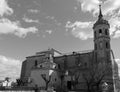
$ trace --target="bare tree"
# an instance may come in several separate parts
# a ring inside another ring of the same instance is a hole
[[[49,79],[47,79],[45,74],[41,74],[41,75],[44,80],[46,84],[45,90],[49,89],[48,88],[48,85],[51,79],[51,76],[49,76]]]
[[[76,72],[75,70],[74,77],[74,81],[73,79],[72,84],[73,88],[77,89],[76,88],[76,85],[79,84],[79,78],[81,75],[79,74],[81,74],[79,70],[77,70]]]
[[[83,73],[83,78],[84,79],[87,87],[87,90],[88,92],[91,92],[91,86],[94,79],[94,73],[90,71],[90,72],[87,73]],[[90,73],[91,72],[91,73]]]
[[[87,91],[90,92],[94,90],[95,90],[99,91],[100,89],[100,85],[102,81],[105,77],[109,71],[110,69],[109,64],[105,63],[97,63],[99,64],[94,64],[88,71],[87,73],[83,73],[83,79],[85,80],[87,87]]]
[[[12,81],[11,85],[12,87],[16,87],[17,86],[17,82]]]

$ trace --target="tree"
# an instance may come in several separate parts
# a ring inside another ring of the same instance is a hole
[[[95,66],[95,68],[94,73],[95,71],[94,79],[94,83],[96,84],[94,84],[97,88],[97,90],[100,90],[100,84],[102,80],[103,80],[107,73],[107,71],[106,71],[108,68],[106,64],[104,63],[99,63],[99,64]]]
[[[11,85],[12,87],[16,87],[17,86],[17,82],[12,82]]]
[[[41,74],[41,76],[44,80],[46,84],[45,90],[49,89],[48,88],[48,85],[51,79],[51,76],[49,76],[49,79],[47,79],[45,74]]]
[[[85,81],[87,87],[87,91],[90,92],[91,92],[91,86],[94,79],[94,74],[92,73],[90,73],[91,71],[89,73],[83,73],[83,78]]]
[[[84,79],[87,86],[87,91],[89,92],[93,92],[93,90],[95,90],[99,91],[100,89],[100,85],[102,81],[108,73],[109,71],[110,73],[111,67],[109,67],[110,65],[106,63],[100,63],[102,62],[92,65],[93,66],[89,68],[91,69],[88,69],[88,72],[84,73],[83,74],[83,79]]]
[[[8,83],[10,79],[11,78],[7,77],[6,76],[5,81],[8,81]]]
[[[79,84],[79,80],[80,74],[81,74],[79,70],[76,70],[74,74],[74,80],[72,80],[72,83],[73,89],[76,89],[76,85]]]
[[[10,80],[10,78],[9,77],[5,77],[6,85],[7,87],[8,85],[8,84]]]
[[[25,80],[20,79],[16,79],[17,85],[18,86],[24,86],[28,84],[28,79],[23,79]]]
[[[17,85],[18,86],[22,86],[23,84],[22,80],[20,79],[16,79]]]

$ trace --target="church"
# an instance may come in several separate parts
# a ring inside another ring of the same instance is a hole
[[[109,90],[109,92],[113,92],[114,90],[113,69],[112,52],[110,44],[110,32],[109,34],[110,25],[107,20],[104,19],[102,13],[101,8],[101,4],[99,7],[99,13],[98,18],[94,25],[93,24],[93,29],[94,39],[93,37],[94,45],[94,50],[84,51],[73,52],[65,54],[58,51],[54,49],[49,49],[45,51],[37,52],[35,55],[26,57],[26,59],[22,64],[21,75],[20,80],[23,81],[23,86],[28,86],[32,87],[36,86],[39,88],[46,88],[44,89],[50,88],[50,87],[55,89],[56,90],[81,90],[81,92],[83,92],[83,90],[87,90],[88,92],[92,92],[96,90]]]

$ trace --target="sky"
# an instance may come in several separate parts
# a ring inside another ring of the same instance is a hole
[[[4,79],[4,77],[19,78],[21,69],[21,64],[25,59],[28,56],[34,55],[37,52],[45,50],[49,48],[53,48],[61,52],[62,53],[66,53],[76,51],[93,50],[93,44],[94,46],[93,39],[93,28],[92,30],[93,25],[97,19],[99,8],[99,4],[102,4],[102,12],[104,16],[105,19],[109,21],[110,25],[111,47],[114,53],[116,60],[117,63],[120,64],[120,43],[119,45],[120,39],[120,0],[0,0],[0,79]]]

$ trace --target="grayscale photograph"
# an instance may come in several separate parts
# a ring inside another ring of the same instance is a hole
[[[0,0],[0,92],[120,92],[120,29],[120,0]]]

